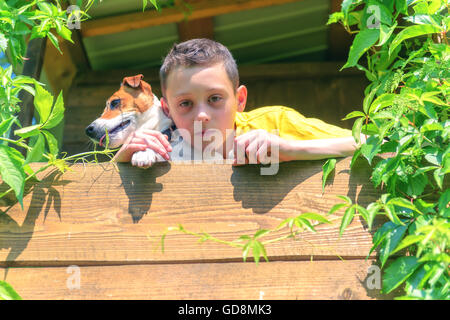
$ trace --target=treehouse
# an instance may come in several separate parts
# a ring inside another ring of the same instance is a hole
[[[338,232],[343,209],[327,217],[331,223],[314,226],[317,232],[304,231],[291,238],[289,227],[277,228],[285,219],[309,212],[325,215],[335,204],[343,202],[336,195],[344,195],[363,206],[377,199],[381,193],[371,186],[368,162],[360,158],[350,172],[350,158],[338,158],[335,169],[322,191],[322,166],[326,160],[283,162],[275,176],[260,176],[259,165],[233,167],[228,164],[203,164],[159,163],[146,171],[122,162],[116,167],[111,163],[72,164],[65,174],[49,169],[38,174],[40,180],[27,183],[22,208],[12,195],[2,200],[1,209],[8,215],[0,215],[0,270],[2,277],[26,299],[369,299],[387,298],[379,294],[380,282],[376,251],[367,256],[372,246],[372,233],[364,222],[356,216],[341,237]],[[353,122],[340,120],[350,112],[360,108],[367,83],[364,74],[354,69],[339,71],[347,57],[351,39],[339,25],[326,26],[328,15],[340,8],[340,0],[240,0],[216,1],[202,0],[161,2],[162,11],[149,8],[142,12],[142,1],[109,0],[91,7],[91,17],[72,32],[73,44],[59,38],[62,54],[48,41],[36,38],[30,42],[24,72],[46,84],[55,96],[62,90],[65,104],[64,123],[53,130],[59,138],[60,150],[70,155],[92,150],[84,129],[101,114],[107,98],[117,89],[123,77],[142,73],[157,96],[161,95],[158,73],[162,58],[173,43],[195,38],[214,38],[229,48],[238,63],[241,83],[247,86],[249,94],[246,110],[269,105],[284,105],[297,109],[304,115],[350,129]],[[226,245],[245,235],[251,237],[260,229],[275,230],[263,237],[268,263],[263,256],[257,265],[250,253],[244,263],[242,247]],[[33,97],[27,97],[20,117],[23,125],[31,124],[33,117]],[[33,163],[33,168],[38,169],[43,164]]]

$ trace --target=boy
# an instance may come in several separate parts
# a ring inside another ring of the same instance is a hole
[[[295,110],[285,107],[265,107],[244,113],[247,97],[247,88],[243,85],[239,85],[239,78],[236,63],[228,49],[219,43],[208,39],[194,39],[173,46],[160,69],[160,76],[162,93],[161,104],[164,112],[173,120],[183,139],[197,151],[205,151],[210,143],[206,141],[211,132],[216,132],[213,146],[215,158],[229,159],[232,154],[235,164],[254,163],[267,163],[272,150],[277,151],[277,161],[281,161],[322,159],[333,157],[344,157],[352,155],[357,147],[352,136],[351,131],[327,124],[317,119],[307,119]],[[172,149],[166,137],[157,131],[148,130],[137,132],[129,138],[115,156],[117,162],[128,162],[134,152],[151,148],[169,161]],[[241,160],[240,150],[245,152],[245,159]],[[279,135],[270,133],[277,129]]]

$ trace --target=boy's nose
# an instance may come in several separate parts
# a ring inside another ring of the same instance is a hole
[[[196,120],[204,122],[206,122],[210,120],[210,116],[209,115],[204,108],[200,107],[198,111],[197,118]]]

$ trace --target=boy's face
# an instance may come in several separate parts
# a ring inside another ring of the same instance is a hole
[[[178,129],[185,129],[190,135],[190,137],[183,136],[183,130],[180,131],[184,139],[188,141],[194,147],[194,134],[203,136],[208,129],[217,129],[222,135],[224,141],[215,141],[214,145],[221,146],[227,138],[227,130],[234,130],[235,112],[242,112],[245,108],[247,93],[245,86],[240,86],[236,91],[226,72],[222,62],[208,66],[179,67],[171,71],[168,76],[166,84],[165,96],[161,100],[162,106],[165,112],[171,117]],[[194,122],[201,123],[201,128],[200,132],[194,132]],[[202,144],[202,150],[212,142],[205,140]]]

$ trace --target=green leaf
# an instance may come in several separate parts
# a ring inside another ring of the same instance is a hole
[[[352,158],[350,165],[350,170],[352,170],[354,165],[356,161],[359,157],[361,154],[361,150],[360,148],[356,150],[353,155]]]
[[[298,218],[308,219],[317,221],[323,223],[331,224],[331,222],[324,217],[316,213],[304,213],[300,215],[299,214]]]
[[[13,287],[6,282],[0,280],[0,300],[22,300],[22,299],[18,293],[12,288]]]
[[[332,13],[329,17],[326,25],[328,25],[339,22],[344,20],[344,13],[339,11],[337,12]]]
[[[386,214],[391,221],[396,224],[403,224],[399,218],[396,212],[394,205],[390,204],[386,204],[384,207]]]
[[[261,255],[264,255],[263,256],[268,263],[268,260],[266,252],[264,246],[260,242],[256,240],[252,240],[250,245],[252,249],[252,252],[256,265],[258,265],[260,258]]]
[[[390,200],[389,199],[388,204],[392,204],[397,206],[410,209],[414,211],[417,211],[417,209],[414,204],[413,204],[409,201],[403,198],[394,198]]]
[[[408,235],[398,244],[397,248],[390,253],[392,254],[397,253],[397,252],[402,250],[418,242],[422,241],[425,237],[424,235]]]
[[[63,98],[61,90],[56,100],[55,104],[47,121],[42,127],[42,128],[49,129],[54,127],[60,123],[64,116],[64,111],[65,111]]]
[[[376,112],[377,112],[387,107],[392,105],[396,96],[396,94],[390,93],[385,93],[376,98],[372,103],[368,111],[369,113]]]
[[[56,156],[58,153],[59,152],[58,143],[57,139],[53,136],[53,134],[46,130],[43,130],[42,133],[45,137],[47,141],[48,147],[49,145],[49,150],[51,154]]]
[[[347,196],[342,195],[338,195],[337,197],[345,201],[348,205],[352,205],[352,200]]]
[[[370,47],[374,45],[377,40],[378,40],[380,31],[377,29],[366,29],[359,32],[356,36],[350,48],[348,59],[345,65],[341,69],[355,66],[360,58]]]
[[[60,53],[60,54],[64,54],[63,53],[60,48],[59,45],[58,39],[57,38],[53,33],[49,32],[48,31],[47,35],[50,40],[55,47]]]
[[[336,159],[328,159],[325,163],[322,168],[323,168],[322,187],[322,192],[324,192],[326,181],[329,175],[335,168],[336,163]]]
[[[373,244],[372,248],[369,251],[368,257],[382,242],[383,242],[389,232],[396,228],[397,225],[391,222],[386,222],[379,228],[377,230],[374,235],[372,240]]]
[[[340,237],[341,237],[346,227],[350,224],[353,219],[355,212],[355,207],[354,205],[347,208],[341,221],[339,236]]]
[[[438,122],[434,122],[432,123],[428,123],[421,126],[420,131],[422,133],[429,131],[435,131],[437,130],[442,131],[443,129],[442,124]]]
[[[1,136],[9,130],[11,126],[17,119],[17,117],[11,117],[7,119],[2,121],[0,124],[0,136]]]
[[[248,253],[251,247],[250,244],[251,246],[251,241],[250,241],[246,243],[243,248],[243,261],[246,262],[246,259],[248,255]]]
[[[407,0],[395,0],[395,5],[397,12],[401,13],[406,15],[407,13],[407,6],[408,8]]]
[[[447,208],[450,202],[450,189],[446,189],[441,195],[438,202],[438,206],[439,214],[445,217],[450,217],[450,207]]]
[[[404,40],[415,37],[423,35],[435,33],[439,33],[441,30],[441,28],[433,25],[425,24],[427,25],[416,25],[410,26],[404,29],[396,35],[396,36],[392,42],[390,47],[389,50],[389,54],[391,55],[395,48],[401,44]]]
[[[379,135],[380,132],[379,131],[378,127],[373,123],[364,123],[362,127],[361,132],[362,134],[370,136],[373,135]]]
[[[353,2],[353,0],[343,0],[341,4],[341,10],[345,15],[346,16],[347,16],[351,5]]]
[[[438,186],[442,191],[443,186],[444,174],[443,170],[440,168],[438,169],[436,169],[433,173],[433,175]]]
[[[358,118],[354,123],[353,127],[352,128],[352,135],[354,138],[356,143],[359,145],[361,141],[360,139],[362,127],[363,123],[365,119],[363,118]]]
[[[39,133],[36,140],[33,145],[31,151],[28,152],[26,159],[24,164],[27,164],[31,162],[36,162],[40,160],[41,160],[45,150],[45,140],[43,135]]]
[[[34,104],[35,108],[39,115],[40,124],[41,123],[45,123],[47,120],[50,114],[53,102],[53,96],[39,84],[36,84],[35,87],[36,90],[36,94],[34,100]]]
[[[364,97],[363,102],[363,109],[365,114],[368,114],[369,112],[369,108],[373,100],[378,89],[378,86],[374,87],[376,88],[372,88],[370,92]],[[370,85],[369,87],[371,87]]]
[[[16,196],[23,209],[23,201],[22,203],[25,181],[25,173],[22,167],[24,160],[22,154],[18,151],[10,147],[4,145],[0,145],[0,175],[3,181],[9,185],[14,191]]]
[[[61,29],[58,33],[62,38],[72,43],[74,43],[74,42],[71,38],[71,34],[72,34],[71,30],[66,27],[67,26],[61,25]]]
[[[14,131],[14,134],[23,138],[26,138],[34,136],[38,134],[39,134],[40,130],[39,131],[41,124],[36,124],[38,125],[34,125],[19,129]]]
[[[380,247],[379,256],[381,263],[381,268],[383,268],[388,258],[392,253],[398,245],[402,239],[406,231],[408,226],[404,225],[398,225],[387,233]]]
[[[381,148],[381,143],[380,145],[379,139],[371,135],[361,147],[361,152],[363,156],[367,159],[370,165],[371,165],[374,156],[378,154]]]
[[[346,117],[341,120],[346,120],[357,117],[364,117],[365,119],[365,114],[363,112],[359,111],[354,111],[350,113],[345,116]]]
[[[383,286],[382,293],[387,294],[394,290],[413,274],[413,273],[420,265],[417,258],[412,256],[405,257],[401,257],[395,260],[385,271],[383,279]]]
[[[52,15],[52,5],[48,3],[40,1],[36,3],[39,9],[40,10],[49,15]]]
[[[272,231],[271,230],[261,229],[257,231],[253,237],[253,239],[256,239],[263,236],[268,233]]]
[[[381,207],[381,205],[377,203],[370,203],[367,208],[368,215],[366,221],[368,224],[368,226],[369,230],[373,230],[372,229],[373,222]]]
[[[395,22],[394,25],[390,26],[390,27],[383,24],[380,24],[380,34],[379,41],[377,45],[377,46],[381,46],[386,43],[391,36],[393,32],[397,26],[397,22]]]
[[[339,203],[335,205],[329,210],[328,215],[330,215],[342,208],[346,206],[349,206],[345,203]]]

